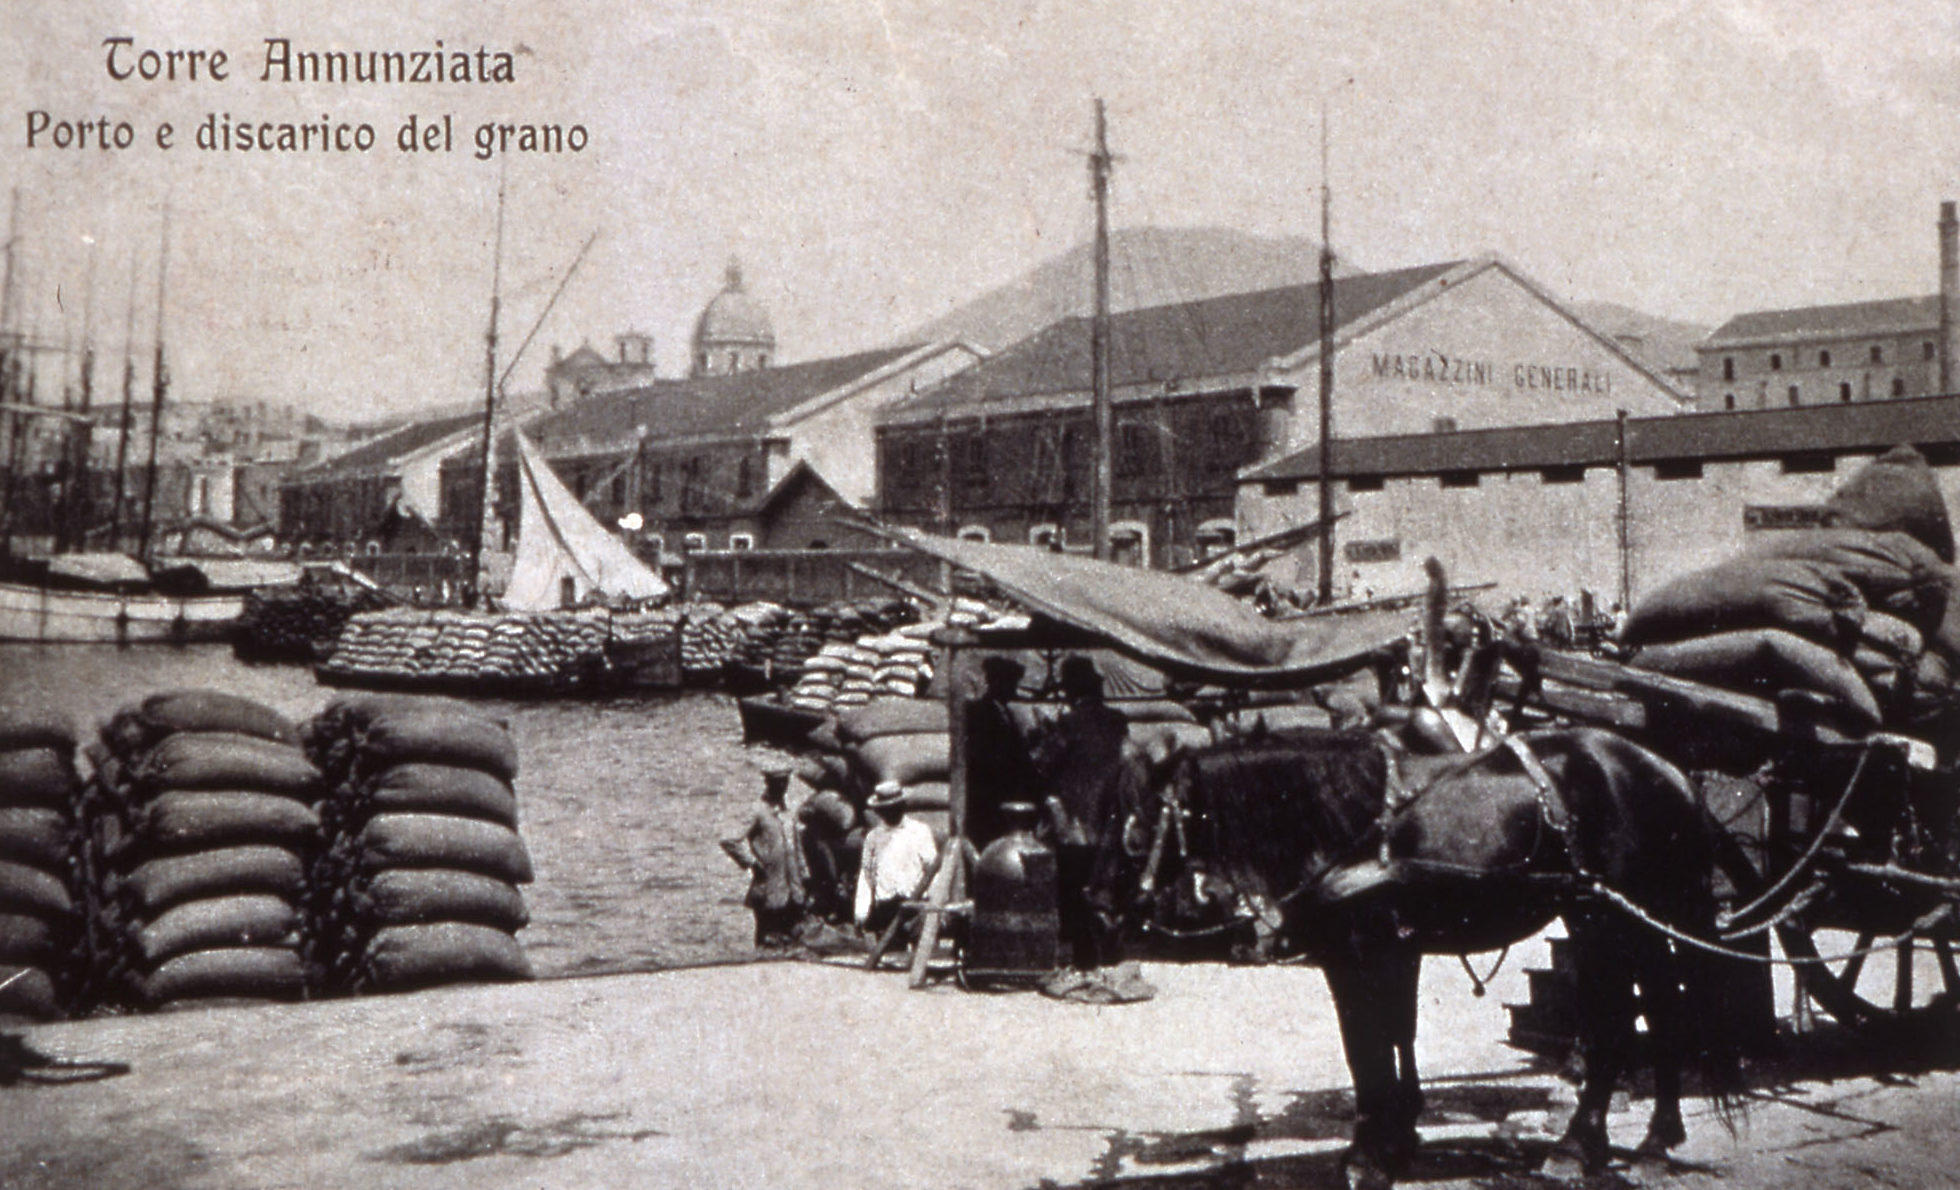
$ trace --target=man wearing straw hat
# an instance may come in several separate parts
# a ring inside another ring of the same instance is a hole
[[[858,927],[870,934],[881,934],[907,900],[921,896],[938,860],[938,845],[928,824],[905,815],[905,791],[897,781],[879,782],[865,808],[877,820],[864,838],[853,914]]]

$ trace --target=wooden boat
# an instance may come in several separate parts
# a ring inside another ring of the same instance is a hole
[[[38,563],[17,565],[0,584],[0,640],[45,643],[192,643],[228,640],[243,610],[244,592],[173,594],[159,591],[141,565],[123,555],[82,554],[57,556]]]

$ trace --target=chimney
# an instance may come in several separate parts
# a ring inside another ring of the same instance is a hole
[[[1960,303],[1960,219],[1956,219],[1956,205],[1954,201],[1946,201],[1941,204],[1938,227],[1940,250],[1940,330],[1938,391],[1943,394],[1952,393],[1955,388],[1955,370],[1960,364],[1960,312],[1955,306]]]

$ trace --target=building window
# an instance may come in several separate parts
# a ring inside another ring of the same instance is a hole
[[[1927,341],[1922,343],[1922,358],[1926,361],[1933,361],[1936,357],[1937,352],[1935,343],[1931,341]]]
[[[1212,520],[1200,524],[1195,532],[1194,540],[1200,559],[1207,559],[1229,552],[1236,546],[1236,525],[1231,520]]]
[[[1157,470],[1155,454],[1156,440],[1152,426],[1133,423],[1119,426],[1114,459],[1114,474],[1119,477],[1133,478],[1151,475]]]
[[[1065,530],[1060,526],[1052,524],[1039,524],[1031,527],[1028,534],[1028,543],[1054,552],[1062,552],[1065,545]]]
[[[989,487],[987,439],[981,433],[966,433],[952,441],[952,462],[953,479],[956,490],[967,496],[985,495]]]
[[[1458,431],[1458,422],[1455,417],[1447,416],[1440,416],[1432,419],[1432,432],[1439,433],[1449,433]]]
[[[1787,402],[1790,406],[1795,407],[1801,405],[1800,388],[1798,385],[1790,385],[1787,390]]]
[[[1839,400],[1843,403],[1848,403],[1853,400],[1852,387],[1849,382],[1841,382],[1839,385]]]
[[[1884,364],[1884,353],[1882,345],[1873,345],[1870,349],[1870,362],[1873,364]]]
[[[1541,472],[1541,479],[1544,484],[1576,484],[1583,483],[1586,469],[1584,465],[1561,465],[1544,468]]]
[[[1723,381],[1732,383],[1735,378],[1735,362],[1733,357],[1724,357],[1723,362]]]
[[[1149,540],[1147,527],[1139,522],[1119,522],[1109,527],[1109,559],[1116,564],[1137,567],[1146,567],[1149,563]]]
[[[747,497],[753,494],[752,460],[745,456],[739,460],[737,483],[737,495],[741,497]]]
[[[1732,392],[1724,395],[1724,408],[1728,410],[1734,410],[1737,406],[1736,395]]]
[[[755,540],[753,535],[748,533],[731,533],[729,540],[729,549],[733,551],[746,551],[755,549]]]
[[[1829,350],[1822,350],[1819,352],[1818,367],[1827,368],[1831,366],[1831,354]]]
[[[698,532],[684,534],[683,547],[686,552],[704,551],[707,547],[707,539],[705,534]]]
[[[1772,353],[1769,358],[1769,366],[1771,371],[1780,371],[1782,367],[1782,356],[1778,353]]]
[[[1901,397],[1905,395],[1905,382],[1903,378],[1895,377],[1891,383],[1891,395],[1894,397]]]
[[[1350,477],[1347,482],[1348,490],[1352,492],[1374,492],[1383,491],[1385,484],[1385,477],[1378,474],[1372,475],[1358,475]]]
[[[976,524],[970,524],[959,529],[956,536],[961,540],[983,543],[991,542],[991,532],[987,526]]]
[[[1699,459],[1670,459],[1657,461],[1654,466],[1656,480],[1682,480],[1703,478],[1703,465]]]
[[[1439,477],[1439,486],[1446,489],[1453,488],[1473,488],[1479,486],[1480,476],[1478,472],[1473,470],[1444,471]]]

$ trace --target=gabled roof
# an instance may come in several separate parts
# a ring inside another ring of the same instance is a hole
[[[798,460],[782,478],[767,491],[752,500],[749,507],[739,510],[744,513],[761,514],[778,505],[799,489],[814,485],[822,496],[826,494],[844,507],[856,507],[838,493],[821,474],[805,460]]]
[[[1718,328],[1698,349],[1704,351],[1753,345],[1766,345],[1793,340],[1830,340],[1937,330],[1940,320],[1938,295],[1746,313],[1736,316]]]
[[[1631,418],[1626,427],[1629,463],[1757,458],[1801,452],[1831,453],[1881,451],[1905,442],[1922,447],[1960,443],[1960,395]],[[1437,474],[1446,471],[1500,471],[1565,466],[1611,466],[1618,461],[1618,428],[1612,419],[1536,426],[1334,440],[1332,470],[1335,477]],[[1240,473],[1239,483],[1315,480],[1320,476],[1317,446]]]
[[[406,457],[441,443],[445,439],[483,425],[480,412],[414,422],[369,441],[319,464],[293,472],[287,482],[306,483],[364,476],[386,476],[394,474]]]
[[[1309,342],[1316,334],[1320,293],[1316,283],[1133,310],[1110,316],[1110,383],[1112,388],[1247,375]],[[1092,317],[1074,316],[1058,322],[893,408],[892,420],[909,420],[972,410],[1012,398],[1084,394],[1090,390]],[[1332,284],[1336,328],[1348,326],[1457,268],[1462,262],[1446,263],[1340,278]]]
[[[909,345],[802,363],[722,375],[655,381],[647,385],[593,395],[568,408],[541,417],[526,430],[547,456],[621,449],[635,442],[640,425],[656,440],[753,435],[770,431],[772,417],[858,381],[921,348]]]

